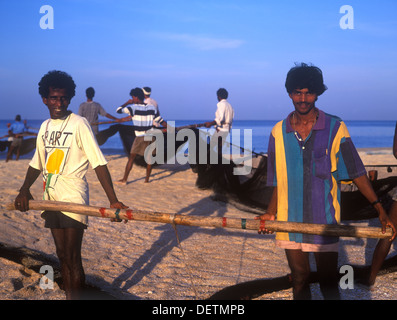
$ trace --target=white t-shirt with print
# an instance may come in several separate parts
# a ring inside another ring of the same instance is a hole
[[[71,113],[66,119],[49,119],[43,122],[38,133],[35,153],[29,165],[34,168],[42,171],[45,184],[45,190],[43,198],[47,200],[63,201],[82,204],[89,204],[88,184],[85,177],[90,163],[93,169],[100,165],[106,165],[107,162],[102,153],[93,134],[91,127],[86,119],[75,114]],[[89,223],[86,216],[68,212],[62,212],[66,215],[85,224]]]

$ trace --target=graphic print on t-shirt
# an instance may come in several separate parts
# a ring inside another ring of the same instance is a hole
[[[46,153],[46,162],[45,167],[48,174],[61,174],[65,165],[66,158],[72,142],[73,133],[64,131],[68,122],[69,117],[68,117],[64,126],[52,128],[47,125],[46,130],[43,137]]]
[[[64,151],[60,149],[55,149],[49,156],[46,165],[46,169],[48,173],[55,174],[59,174],[61,165],[64,159]]]

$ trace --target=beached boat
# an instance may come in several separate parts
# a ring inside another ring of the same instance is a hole
[[[27,154],[32,151],[36,148],[36,137],[32,138],[24,139],[23,138],[22,143],[20,150],[20,155],[24,155]],[[0,152],[8,152],[8,149],[11,144],[11,141],[6,140],[4,141],[0,141]]]

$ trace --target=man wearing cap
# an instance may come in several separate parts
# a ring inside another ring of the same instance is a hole
[[[144,103],[148,105],[152,105],[156,107],[158,110],[158,105],[157,101],[152,98],[151,97],[151,88],[149,87],[143,87],[142,89],[144,93]]]
[[[144,103],[147,105],[153,105],[156,109],[158,112],[158,105],[157,101],[152,98],[151,95],[151,88],[149,87],[143,87],[142,90],[144,94]],[[159,125],[157,122],[153,122],[153,124],[155,127],[159,127]]]

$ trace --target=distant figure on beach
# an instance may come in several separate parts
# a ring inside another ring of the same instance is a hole
[[[380,239],[377,244],[377,245],[373,254],[372,262],[370,272],[367,279],[364,280],[363,283],[368,286],[374,286],[376,278],[379,271],[391,248],[392,241],[385,239]],[[397,225],[397,185],[388,193],[393,201],[388,213],[389,217],[394,224]],[[397,160],[397,122],[396,124],[393,145],[393,155]]]
[[[148,105],[152,105],[159,111],[158,105],[157,101],[152,98],[151,95],[151,88],[149,87],[143,87],[142,89],[144,93],[144,103]],[[160,127],[161,125],[156,122],[153,123],[155,127]]]
[[[11,123],[7,123],[6,126],[7,124],[7,130],[8,134],[7,135],[2,137],[2,138],[4,137],[8,137],[7,141],[11,142],[10,143],[9,147],[8,145],[8,150],[10,149],[12,141],[13,141],[13,136],[9,134],[10,126],[11,128]]]
[[[21,122],[21,116],[17,115],[14,122],[10,125],[8,132],[9,136],[12,137],[11,145],[10,146],[7,153],[6,162],[7,162],[12,159],[12,155],[15,151],[16,153],[16,161],[19,160],[20,155],[20,151],[23,139],[23,134],[25,131],[25,126],[23,122]]]
[[[214,121],[208,122],[205,123],[205,127],[209,128],[214,125],[217,132],[230,132],[234,116],[234,110],[231,105],[227,100],[228,96],[228,92],[225,88],[220,88],[216,93],[218,102],[217,105],[217,109],[215,113],[215,117]]]
[[[79,115],[86,118],[91,125],[93,131],[96,136],[99,132],[98,125],[93,124],[98,122],[98,115],[106,117],[113,120],[117,120],[119,119],[107,113],[103,107],[97,102],[93,101],[93,97],[95,96],[95,92],[94,88],[90,87],[86,89],[86,93],[87,101],[80,104],[78,112],[78,116]]]
[[[145,150],[153,141],[153,137],[148,142],[144,137],[150,135],[150,130],[154,128],[154,122],[167,128],[167,124],[160,115],[159,110],[152,105],[144,103],[144,91],[140,88],[135,88],[130,91],[131,99],[130,99],[117,109],[117,113],[126,113],[128,116],[119,120],[125,121],[132,119],[135,131],[135,138],[131,148],[127,164],[126,165],[123,178],[115,182],[117,183],[126,184],[130,172],[133,166],[134,160],[137,154],[145,157]],[[149,178],[152,170],[152,166],[145,158],[146,164],[146,174],[145,183],[149,182]]]
[[[340,180],[352,180],[361,192],[378,212],[383,232],[388,226],[394,230],[393,239],[396,235],[396,228],[388,217],[371,185],[362,162],[348,132],[346,125],[340,118],[326,113],[316,107],[317,98],[328,88],[324,85],[322,72],[319,68],[302,63],[290,69],[287,75],[285,86],[295,110],[289,114],[286,119],[279,122],[273,127],[269,140],[268,152],[267,183],[275,188],[266,213],[256,219],[325,224],[331,225],[340,223]],[[338,237],[333,237],[296,233],[287,233],[277,232],[275,245],[285,249],[287,259],[291,272],[294,299],[311,299],[309,280],[310,271],[309,252],[314,252],[321,291],[325,299],[340,299],[338,284]],[[268,233],[263,227],[259,232]]]
[[[205,127],[209,128],[215,125],[216,133],[210,138],[219,140],[213,145],[217,145],[218,150],[216,151],[218,155],[217,158],[218,164],[221,164],[222,154],[222,148],[231,129],[234,117],[234,110],[230,103],[227,101],[228,95],[228,91],[223,88],[219,88],[216,93],[218,102],[217,105],[217,109],[215,113],[215,117],[214,121],[204,123]]]
[[[15,208],[23,212],[29,210],[29,200],[33,199],[29,189],[41,173],[44,178],[44,200],[59,201],[82,204],[88,204],[89,200],[88,186],[85,176],[90,163],[94,170],[104,190],[112,208],[123,209],[127,208],[123,203],[119,202],[113,188],[111,177],[107,166],[107,162],[99,148],[90,126],[87,120],[67,110],[71,100],[75,94],[75,84],[71,76],[61,71],[51,71],[44,75],[39,83],[39,93],[44,104],[48,107],[50,118],[42,123],[38,135],[35,153],[31,161],[23,184],[14,202]],[[81,299],[85,283],[85,278],[81,255],[81,249],[84,231],[87,227],[88,220],[86,216],[62,211],[43,211],[42,216],[45,220],[45,227],[50,228],[55,243],[57,255],[60,261],[62,278],[67,299]]]
[[[148,105],[152,105],[156,108],[158,109],[158,105],[157,101],[152,98],[151,95],[151,88],[149,87],[143,87],[142,89],[144,93],[144,103]]]

